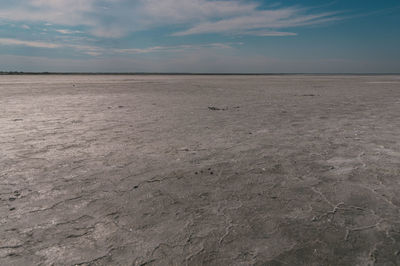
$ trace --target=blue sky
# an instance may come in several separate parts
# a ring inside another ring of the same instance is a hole
[[[374,73],[400,73],[400,0],[338,0],[329,2],[320,0],[280,0],[276,1],[256,0],[29,0],[0,0],[0,71],[39,71],[84,72],[240,72],[275,73],[279,72]]]

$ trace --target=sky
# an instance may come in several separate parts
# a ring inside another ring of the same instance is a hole
[[[0,0],[0,71],[67,72],[180,72],[203,73],[400,73],[400,0],[336,0],[331,1],[313,0],[168,0]]]

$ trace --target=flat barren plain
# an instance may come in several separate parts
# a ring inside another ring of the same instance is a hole
[[[4,76],[0,81],[0,265],[400,265],[400,76],[323,76],[319,75],[245,76],[66,75]]]

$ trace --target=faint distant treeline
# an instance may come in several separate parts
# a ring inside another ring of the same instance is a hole
[[[46,74],[52,74],[54,73],[46,72],[29,72],[13,71],[0,71],[0,75],[18,75],[35,74],[40,74],[38,75],[43,74],[41,75]]]
[[[0,71],[0,75],[289,75],[289,73],[205,73],[175,72],[34,72],[12,71]]]
[[[198,76],[205,75],[233,75],[256,76],[270,76],[279,75],[313,75],[332,76],[336,75],[353,76],[351,75],[357,76],[380,75],[400,75],[400,73],[191,73],[185,72],[181,73],[177,72],[176,73],[172,72],[168,73],[169,72],[33,72],[11,71],[0,71],[0,75],[200,75]]]
[[[184,73],[176,72],[120,72],[32,72],[12,71],[0,71],[0,75],[293,75],[286,73],[196,73],[182,72]]]
[[[80,74],[101,74],[99,73],[72,73],[54,72],[31,72],[13,71],[0,71],[0,75],[70,75],[75,74],[73,75]]]
[[[23,74],[23,72],[11,71],[7,72],[3,71],[0,71],[0,75],[14,75]]]

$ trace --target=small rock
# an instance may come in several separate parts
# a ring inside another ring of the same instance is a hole
[[[13,211],[17,208],[13,207],[8,210]]]
[[[228,109],[225,108],[220,108],[212,106],[209,106],[208,109],[214,111],[224,111]]]
[[[15,201],[17,199],[15,197],[11,197],[10,196],[9,201]]]

